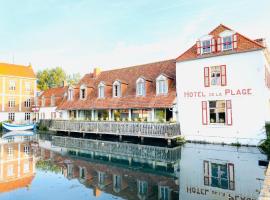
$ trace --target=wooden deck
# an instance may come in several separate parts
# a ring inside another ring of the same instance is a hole
[[[104,122],[82,121],[60,120],[40,120],[40,125],[45,126],[49,128],[49,130],[55,131],[72,132],[86,133],[103,134],[107,134],[119,136],[130,136],[143,137],[156,138],[160,138],[168,140],[174,139],[180,136],[180,125],[177,123],[170,124],[162,123],[146,123],[124,122]]]
[[[143,145],[126,143],[116,142],[104,141],[88,139],[75,138],[59,136],[52,136],[52,143],[54,146],[61,147],[78,150],[88,151],[97,153],[101,153],[107,155],[136,159],[151,160],[163,162],[177,162],[180,160],[181,152],[181,146],[175,147],[174,148],[162,147]]]

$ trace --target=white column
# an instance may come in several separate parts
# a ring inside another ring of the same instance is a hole
[[[2,110],[4,113],[5,107],[5,98],[6,94],[5,89],[6,85],[5,87],[5,81],[6,83],[5,77],[3,77],[2,82]]]
[[[95,119],[95,110],[91,110],[91,120],[94,121]]]
[[[154,122],[155,120],[155,110],[156,109],[152,108],[151,117],[151,121]]]
[[[22,144],[18,143],[18,177],[20,177],[20,171],[21,163],[20,165],[21,161],[21,145]]]
[[[76,110],[76,120],[79,120],[79,112],[80,111]]]
[[[131,121],[132,120],[131,109],[128,109],[129,113],[128,114],[128,121]]]
[[[112,111],[113,110],[109,109],[109,121],[113,120],[112,119]]]

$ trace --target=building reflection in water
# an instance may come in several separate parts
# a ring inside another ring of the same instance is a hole
[[[35,145],[33,145],[33,136],[11,136],[9,137],[3,138],[3,136],[0,140],[0,193],[8,192],[20,188],[29,188],[33,179],[35,175],[35,158],[33,153]]]
[[[150,199],[171,200],[179,198],[179,164],[181,152],[181,147],[169,148],[135,144],[83,139],[55,136],[52,140],[52,147],[41,143],[40,154],[43,160],[51,160],[61,168],[62,174],[69,179],[77,179],[86,186],[93,189],[93,195],[97,197],[103,192],[107,193],[127,199]],[[59,146],[62,149],[59,151]]]

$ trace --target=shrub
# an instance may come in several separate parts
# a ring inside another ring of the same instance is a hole
[[[260,142],[262,143],[259,145],[263,151],[269,155],[270,155],[270,124],[266,124],[265,126],[266,134],[266,139]]]

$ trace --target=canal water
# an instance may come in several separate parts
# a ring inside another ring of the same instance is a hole
[[[181,146],[175,146],[155,145],[92,139],[86,139],[63,136],[52,136],[48,134],[34,134],[26,132],[19,135],[15,133],[2,134],[0,141],[1,154],[0,159],[0,200],[47,200],[62,199],[66,200],[115,199],[134,199],[142,200],[147,199],[172,200],[254,200],[258,198],[263,183],[265,170],[264,161],[268,158],[257,147],[236,147],[224,145],[202,144],[187,143]]]

